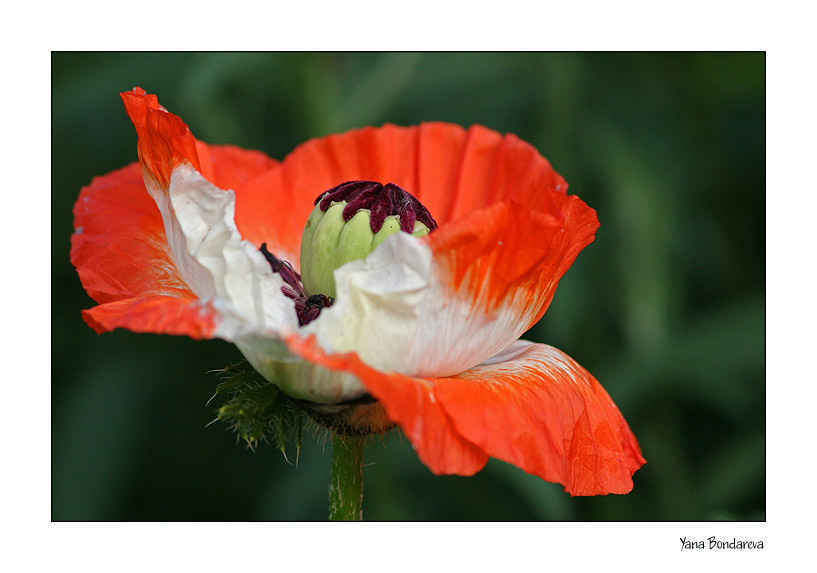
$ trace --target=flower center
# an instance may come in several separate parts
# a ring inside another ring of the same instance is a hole
[[[283,278],[282,294],[293,300],[300,327],[317,319],[323,309],[333,305],[335,293],[333,271],[348,262],[364,258],[389,236],[398,232],[405,232],[417,236],[423,236],[437,229],[437,224],[427,209],[412,195],[393,183],[384,185],[371,181],[349,181],[322,193],[315,199],[315,206],[305,225],[301,247],[301,274],[295,271],[289,262],[278,258],[268,250],[265,242],[259,249],[273,270]],[[386,431],[395,426],[379,403],[368,394],[356,400],[330,405],[299,402],[311,417],[319,424],[345,435],[364,435]]]
[[[391,182],[385,185],[371,181],[348,181],[322,193],[315,199],[315,206],[305,225],[301,242],[300,265],[303,286],[306,293],[311,294],[321,293],[329,297],[335,297],[334,270],[351,261],[363,259],[389,236],[398,232],[405,232],[417,236],[424,236],[436,229],[437,225],[430,213],[415,197]]]
[[[345,263],[364,258],[390,235],[401,231],[422,237],[437,228],[437,224],[427,209],[413,196],[392,182],[385,185],[371,181],[349,181],[322,193],[315,199],[315,206],[305,225],[301,248],[301,274],[295,272],[290,263],[279,259],[262,244],[260,250],[276,273],[280,274],[285,284],[280,290],[294,302],[300,327],[316,319],[323,309],[333,305],[335,293],[333,271]]]

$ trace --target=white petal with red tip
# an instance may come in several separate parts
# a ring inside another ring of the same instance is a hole
[[[381,370],[423,377],[446,376],[460,373],[486,360],[511,344],[521,333],[521,327],[515,316],[500,309],[490,315],[474,311],[474,302],[465,296],[450,292],[441,281],[428,243],[405,233],[398,233],[390,237],[364,260],[348,263],[335,271],[337,299],[332,307],[323,311],[318,319],[306,327],[307,332],[314,332],[325,351],[356,352],[364,362]]]

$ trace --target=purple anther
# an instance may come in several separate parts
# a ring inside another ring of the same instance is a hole
[[[299,320],[299,324],[302,326],[316,319],[324,308],[330,307],[334,299],[321,294],[308,297],[300,297],[295,300],[295,307]]]
[[[259,249],[269,263],[274,273],[280,274],[285,284],[280,288],[284,295],[293,300],[300,327],[316,319],[322,310],[332,305],[333,299],[322,294],[314,295],[307,297],[302,285],[300,276],[287,261],[279,259],[269,252],[264,242]]]
[[[274,273],[280,274],[285,284],[281,289],[284,294],[290,298],[305,297],[306,295],[303,289],[300,276],[291,266],[287,261],[280,260],[267,250],[266,243],[263,243],[259,250],[265,257],[271,266]]]
[[[431,231],[436,229],[437,225],[430,213],[416,198],[400,187],[392,183],[384,185],[371,181],[350,181],[341,184],[323,193],[314,201],[324,213],[333,202],[347,201],[342,214],[343,220],[348,222],[360,209],[370,210],[370,227],[373,233],[377,233],[381,229],[386,217],[395,215],[399,218],[401,230],[408,233],[413,232],[415,222],[420,221]]]

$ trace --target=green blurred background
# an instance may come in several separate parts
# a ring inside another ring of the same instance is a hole
[[[406,438],[395,433],[366,450],[364,517],[368,520],[765,520],[765,55],[761,53],[583,54],[311,53],[56,53],[52,55],[52,520],[323,520],[327,517],[330,449],[322,433],[306,441],[296,470],[270,445],[251,452],[214,419],[214,404],[206,405],[218,381],[211,371],[241,358],[230,343],[117,331],[98,336],[81,320],[80,310],[92,306],[69,260],[73,201],[90,179],[136,160],[136,136],[117,94],[138,85],[153,93],[203,141],[260,149],[279,160],[307,138],[385,122],[408,125],[431,120],[483,125],[530,141],[569,182],[571,191],[597,210],[602,227],[561,282],[549,311],[525,337],[557,346],[595,374],[615,400],[639,440],[648,463],[634,475],[635,491],[625,496],[570,498],[562,489],[494,459],[474,477],[433,476],[418,460]]]

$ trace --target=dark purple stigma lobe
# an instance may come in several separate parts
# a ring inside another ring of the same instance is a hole
[[[315,203],[324,213],[335,202],[347,201],[342,214],[343,220],[348,222],[360,209],[370,210],[370,227],[373,233],[377,233],[382,227],[386,217],[395,215],[399,218],[401,230],[408,233],[413,232],[415,222],[420,220],[431,232],[437,228],[437,224],[427,209],[412,195],[400,187],[392,183],[382,184],[372,181],[347,181],[325,192],[316,198]]]

